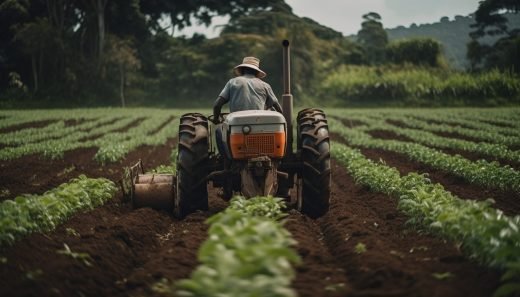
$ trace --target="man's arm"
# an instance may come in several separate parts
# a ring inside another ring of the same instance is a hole
[[[218,121],[221,111],[222,106],[228,102],[230,100],[220,96],[216,99],[213,109],[213,113],[214,121]]]
[[[278,112],[282,113],[282,109],[272,89],[269,84],[266,83],[267,91],[266,106],[269,108],[273,108]]]
[[[280,113],[282,113],[282,109],[280,104],[278,103],[280,102],[275,102],[272,106],[275,110],[276,111]]]

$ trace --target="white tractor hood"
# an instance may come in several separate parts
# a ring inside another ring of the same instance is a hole
[[[248,110],[244,111],[240,111],[231,113],[227,116],[226,121],[229,126],[243,125],[247,125],[278,124],[286,124],[285,119],[281,113],[275,111],[255,110]]]

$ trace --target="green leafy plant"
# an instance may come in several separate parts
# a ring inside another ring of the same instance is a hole
[[[176,283],[175,287],[177,296],[278,296],[282,297],[296,296],[294,291],[290,288],[291,280],[296,275],[291,265],[301,262],[295,250],[289,248],[296,243],[277,220],[283,216],[281,210],[283,206],[282,200],[270,197],[258,197],[247,200],[242,197],[236,197],[231,200],[229,208],[207,220],[210,225],[208,238],[199,249],[198,258],[201,263],[192,274],[190,279],[182,280]]]
[[[79,211],[92,209],[104,203],[113,196],[116,191],[115,184],[111,181],[103,178],[95,179],[91,179],[81,174],[78,178],[73,179],[68,183],[63,184],[56,188],[41,195],[29,195],[19,196],[12,200],[6,200],[0,203],[0,245],[4,245],[11,244],[22,237],[33,232],[43,232],[52,230],[71,216]]]

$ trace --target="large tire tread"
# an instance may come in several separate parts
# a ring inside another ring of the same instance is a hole
[[[206,177],[208,173],[209,149],[209,140],[208,123],[207,119],[204,115],[196,113],[192,113],[183,115],[180,120],[179,129],[177,167],[177,191],[175,199],[174,215],[179,218],[183,218],[187,215],[198,210],[208,210],[208,197]]]
[[[331,173],[330,156],[330,143],[328,127],[325,113],[321,109],[309,108],[299,112],[297,117],[298,129],[297,147],[300,153],[303,169],[297,176],[302,180],[300,211],[312,218],[317,218],[322,216],[328,212],[330,204]]]

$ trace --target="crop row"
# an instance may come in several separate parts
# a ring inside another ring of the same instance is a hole
[[[516,293],[520,293],[518,285],[520,278],[520,216],[510,217],[506,216],[499,210],[493,208],[490,201],[481,202],[472,200],[462,200],[444,189],[441,184],[432,184],[427,177],[414,172],[402,177],[397,169],[366,159],[359,151],[335,142],[332,146],[332,154],[348,171],[358,183],[367,187],[376,192],[381,192],[399,199],[398,209],[409,217],[408,224],[416,228],[422,229],[442,237],[462,244],[462,249],[470,258],[474,258],[486,265],[499,268],[505,271],[503,277],[504,285],[497,291],[497,295],[516,289]]]
[[[416,129],[400,127],[389,124],[383,121],[366,118],[361,120],[365,125],[354,127],[351,129],[367,132],[377,130],[390,131],[398,135],[407,137],[416,142],[429,146],[439,148],[447,148],[460,150],[479,154],[491,157],[501,158],[507,160],[518,162],[520,162],[520,151],[515,151],[511,150],[505,145],[482,142],[477,142],[447,137],[443,137],[427,131]]]
[[[59,224],[65,221],[71,216],[79,211],[88,210],[103,204],[114,195],[116,188],[113,182],[103,178],[93,179],[81,175],[77,178],[73,179],[68,183],[63,184],[56,188],[41,195],[24,195],[16,197],[14,200],[6,200],[0,203],[0,246],[13,243],[17,240],[26,235],[33,232],[44,232],[52,230]]]
[[[491,124],[520,129],[520,118],[512,118],[504,117],[499,114],[488,115],[484,114],[471,114],[467,115],[461,115],[463,118],[476,121],[483,122],[491,123]],[[515,111],[518,112],[518,110]]]
[[[92,147],[100,148],[94,158],[102,163],[117,161],[125,156],[124,155],[133,149],[141,145],[159,145],[165,143],[168,138],[174,137],[176,127],[171,113],[163,112],[144,119],[140,114],[135,113],[131,116],[122,118],[116,118],[107,124],[94,127],[88,131],[77,130],[58,139],[49,139],[39,142],[29,143],[15,147],[6,147],[0,150],[0,160],[7,160],[13,159],[30,154],[41,154],[45,157],[54,159],[63,157],[64,152],[74,149]],[[117,130],[121,129],[141,119],[143,120],[134,127],[129,128],[127,131],[119,132]]]
[[[175,110],[154,109],[140,108],[125,109],[117,108],[89,108],[87,109],[61,109],[39,110],[0,110],[0,129],[25,123],[28,127],[14,131],[21,136],[27,133],[30,134],[36,130],[42,133],[53,130],[53,125],[64,125],[58,122],[73,121],[70,125],[71,128],[81,126],[86,128],[77,130],[87,130],[91,127],[96,127],[95,125],[85,123],[100,120],[104,121],[130,117],[144,117],[142,118],[169,115],[178,115],[183,111]],[[50,121],[44,127],[36,128],[32,128],[31,125],[39,124],[43,121]],[[13,132],[0,133],[3,139]],[[57,131],[52,133],[58,133]]]
[[[520,126],[520,119],[517,115],[520,111],[518,108],[495,109],[478,109],[466,108],[446,109],[441,109],[333,109],[327,110],[327,114],[340,117],[355,118],[360,119],[369,117],[380,120],[384,120],[388,117],[395,117],[404,118],[409,117],[427,120],[428,121],[461,126],[467,128],[479,130],[484,129],[494,133],[498,132],[508,135],[518,136],[519,132],[517,130]]]
[[[127,153],[141,145],[147,145],[154,146],[164,144],[167,140],[167,139],[175,137],[178,130],[175,120],[174,122],[171,115],[166,114],[161,117],[157,116],[146,119],[136,127],[131,128],[124,132],[107,134],[95,142],[95,146],[100,148],[94,157],[94,159],[102,163],[110,162],[114,162],[123,158]],[[157,131],[160,127],[161,129]]]
[[[41,154],[48,158],[55,159],[63,157],[64,152],[70,150],[82,147],[94,146],[95,144],[94,140],[80,141],[85,139],[98,137],[114,130],[119,129],[129,124],[137,119],[137,117],[123,118],[107,125],[99,126],[87,132],[83,131],[77,131],[59,139],[49,139],[45,141],[32,143],[14,147],[6,147],[0,150],[0,160],[6,160],[15,159],[25,155],[34,154]]]
[[[113,108],[90,108],[86,109],[60,109],[38,110],[6,110],[0,111],[0,117],[4,117],[0,121],[0,128],[4,128],[17,125],[45,121],[74,120],[91,120],[101,118],[119,116],[125,116],[133,114],[137,110]],[[137,111],[147,112],[147,109],[140,109]]]
[[[452,129],[463,129],[462,133],[467,132],[465,129],[474,130],[482,130],[491,133],[507,136],[520,136],[519,123],[513,124],[510,123],[506,126],[495,125],[485,121],[493,121],[496,117],[496,113],[491,111],[487,115],[485,118],[480,117],[479,119],[471,118],[471,115],[461,112],[436,112],[433,110],[416,110],[412,111],[408,110],[404,110],[400,111],[384,111],[376,113],[367,114],[367,116],[384,120],[389,117],[392,119],[399,118],[405,123],[409,119],[422,121],[428,123],[435,123],[446,124],[452,127]]]
[[[256,197],[247,200],[241,197],[235,197],[230,201],[230,205],[226,210],[211,217],[206,221],[211,225],[208,232],[208,238],[198,250],[198,259],[201,264],[192,272],[190,279],[181,280],[174,285],[176,296],[260,296],[287,297],[296,295],[290,286],[295,274],[292,264],[300,263],[300,259],[296,252],[290,247],[296,243],[279,220],[286,215],[282,212],[283,202],[280,198],[266,197]]]
[[[509,146],[520,146],[520,137],[503,135],[497,132],[493,132],[485,130],[480,130],[458,126],[454,126],[446,124],[438,124],[432,123],[422,120],[415,119],[409,116],[393,115],[387,115],[386,119],[402,123],[406,127],[416,128],[433,132],[440,132],[455,133],[464,136],[476,139]]]
[[[492,133],[497,133],[502,134],[506,136],[520,136],[520,132],[518,127],[508,127],[498,126],[484,122],[476,120],[467,119],[459,117],[454,117],[449,114],[437,114],[421,113],[419,114],[410,114],[411,117],[421,120],[428,121],[432,121],[455,125],[460,127],[486,131]]]
[[[103,126],[118,122],[121,118],[110,117],[106,118],[101,118],[92,120],[76,125],[70,126],[66,126],[65,121],[61,120],[41,128],[28,128],[3,134],[0,143],[13,146],[20,145],[25,145],[31,143],[44,142],[49,140],[58,139],[72,135],[76,136],[83,135],[85,136],[91,134],[87,132],[95,128],[99,129]],[[115,125],[123,124],[126,122],[121,122]]]
[[[403,154],[407,156],[411,160],[419,162],[460,177],[471,183],[484,186],[490,188],[495,188],[507,191],[511,190],[520,194],[520,173],[508,166],[503,167],[495,162],[488,162],[484,160],[480,160],[473,162],[458,155],[452,156],[424,146],[419,144],[394,140],[375,139],[366,133],[360,130],[348,129],[335,119],[329,118],[329,125],[331,129],[340,135],[351,145],[369,148],[376,148]]]

